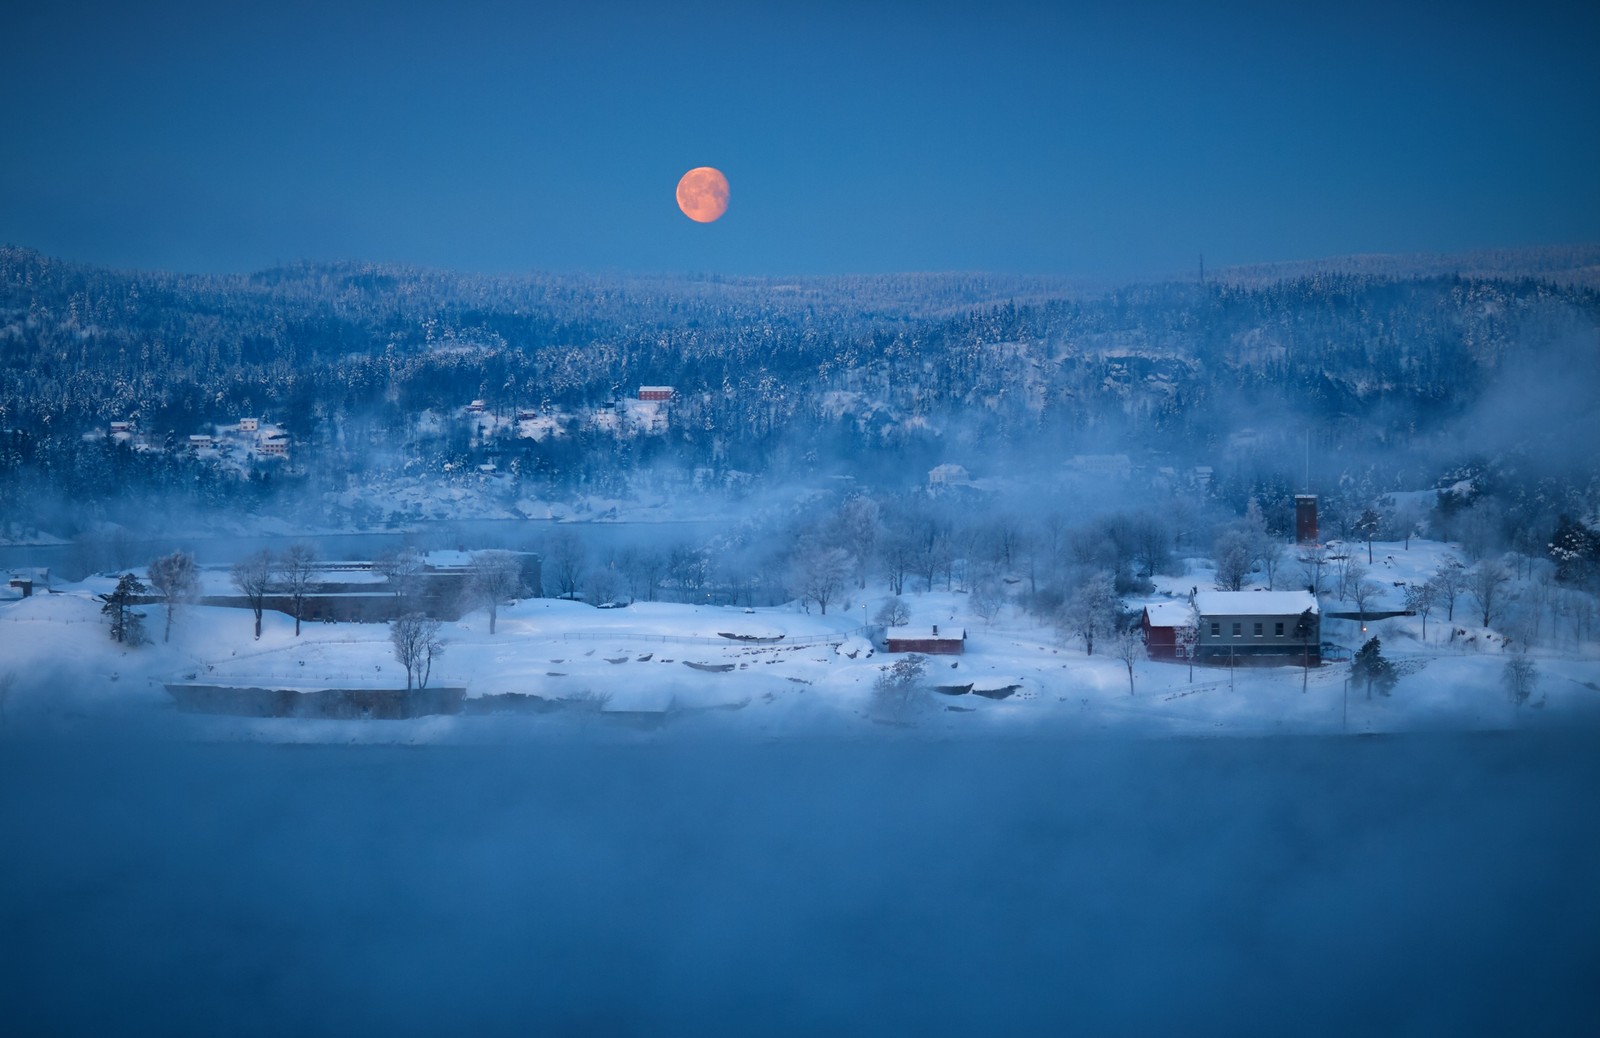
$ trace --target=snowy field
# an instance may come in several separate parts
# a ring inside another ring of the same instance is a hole
[[[181,609],[168,644],[161,644],[161,607],[144,607],[153,644],[127,649],[109,641],[97,599],[115,580],[96,578],[0,605],[0,672],[16,675],[6,708],[10,732],[63,730],[108,711],[157,724],[170,720],[203,737],[299,741],[468,742],[606,729],[607,719],[659,718],[662,731],[742,731],[766,736],[883,730],[885,719],[873,709],[872,688],[889,659],[861,637],[866,620],[885,598],[873,588],[822,615],[792,605],[762,609],[646,603],[606,610],[554,599],[525,600],[501,610],[494,635],[482,610],[442,628],[447,650],[434,666],[431,685],[464,686],[472,699],[513,693],[587,708],[536,715],[493,714],[375,722],[177,717],[163,684],[176,681],[313,689],[405,687],[382,624],[306,624],[297,639],[290,618],[270,611],[258,642],[248,611],[200,606]],[[1600,661],[1593,644],[1565,644],[1558,629],[1531,652],[1540,678],[1529,705],[1513,709],[1501,684],[1507,645],[1502,632],[1479,625],[1467,595],[1457,603],[1453,622],[1438,608],[1428,621],[1404,616],[1375,621],[1324,619],[1322,638],[1352,650],[1376,635],[1402,674],[1391,696],[1372,696],[1348,681],[1349,665],[1228,670],[1140,660],[1130,677],[1122,661],[1065,643],[1058,631],[1008,605],[990,624],[970,614],[965,593],[936,591],[905,596],[914,624],[964,625],[968,636],[963,656],[928,658],[928,684],[972,691],[957,695],[929,694],[893,726],[938,735],[998,733],[1193,735],[1311,734],[1554,727],[1600,715]],[[1410,545],[1376,544],[1371,575],[1381,587],[1373,611],[1400,609],[1404,583],[1427,579],[1451,547],[1416,539]],[[1198,568],[1183,578],[1162,578],[1152,602],[1183,595],[1210,575]],[[1325,614],[1354,607],[1325,597]],[[1012,694],[997,700],[979,693],[1006,689]]]

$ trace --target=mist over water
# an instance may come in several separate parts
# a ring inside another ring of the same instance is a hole
[[[210,745],[170,741],[14,741],[0,746],[0,998],[11,1033],[596,1033],[1493,1033],[1594,1033],[1599,1029],[1600,819],[1591,807],[1600,772],[1594,732],[1345,739],[937,742],[886,737],[757,743],[729,738],[425,748]]]

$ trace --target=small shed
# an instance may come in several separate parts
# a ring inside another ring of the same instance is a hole
[[[1186,602],[1165,602],[1148,605],[1144,608],[1141,622],[1149,658],[1153,660],[1166,660],[1187,659],[1194,639],[1192,635],[1187,641],[1179,636],[1182,629],[1195,630],[1196,617],[1193,607]]]
[[[920,627],[904,626],[887,628],[885,633],[886,651],[893,653],[919,653],[937,655],[959,655],[964,652],[965,632],[963,628],[934,626]]]

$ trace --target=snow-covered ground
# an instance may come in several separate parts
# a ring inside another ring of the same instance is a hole
[[[873,702],[873,684],[893,657],[874,651],[862,636],[864,620],[883,600],[870,591],[825,616],[790,606],[757,610],[644,602],[608,611],[550,598],[527,600],[501,609],[494,635],[481,609],[443,627],[447,650],[434,666],[431,685],[464,686],[470,699],[514,693],[587,706],[538,714],[474,714],[407,721],[356,722],[204,718],[200,727],[217,736],[296,740],[469,741],[507,731],[564,733],[607,717],[661,716],[666,729],[742,730],[770,737],[814,731],[905,729],[952,736],[968,732],[1186,734],[1335,733],[1562,725],[1600,709],[1600,659],[1593,650],[1532,649],[1540,680],[1529,704],[1516,711],[1503,691],[1505,640],[1499,632],[1478,626],[1468,597],[1458,602],[1453,623],[1436,609],[1424,640],[1420,616],[1374,621],[1324,619],[1323,638],[1353,649],[1376,634],[1402,674],[1391,696],[1369,698],[1341,663],[1302,673],[1298,668],[1220,669],[1138,660],[1130,677],[1122,661],[1065,644],[1054,629],[1008,605],[991,625],[970,614],[963,592],[908,594],[913,622],[967,627],[965,655],[928,658],[927,684],[965,692],[928,692],[906,718],[885,718]],[[297,639],[290,617],[269,612],[259,641],[247,610],[191,606],[181,610],[166,645],[160,606],[144,607],[152,644],[130,649],[111,643],[96,594],[110,590],[108,579],[98,578],[0,604],[0,677],[15,675],[6,713],[13,728],[61,723],[107,711],[172,712],[166,681],[304,688],[392,688],[406,685],[383,624],[307,624]],[[1425,579],[1451,551],[1450,546],[1415,540],[1410,545],[1376,544],[1371,575],[1384,585],[1376,610],[1399,609],[1404,582]],[[1155,600],[1186,592],[1206,577],[1195,568],[1187,576],[1161,581]],[[1324,597],[1324,614],[1349,607]],[[1005,699],[981,695],[1010,689]]]

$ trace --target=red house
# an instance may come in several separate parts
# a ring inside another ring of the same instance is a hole
[[[637,398],[642,401],[670,401],[674,395],[673,387],[657,386],[641,386]]]
[[[1145,607],[1141,620],[1149,658],[1153,660],[1166,660],[1187,659],[1192,647],[1193,637],[1187,646],[1179,636],[1180,630],[1186,628],[1193,630],[1196,619],[1194,610],[1187,602],[1154,603]]]
[[[947,655],[961,655],[964,651],[965,632],[963,628],[945,628],[943,633],[937,624],[930,627],[889,627],[885,634],[887,652],[893,653],[914,653]]]

